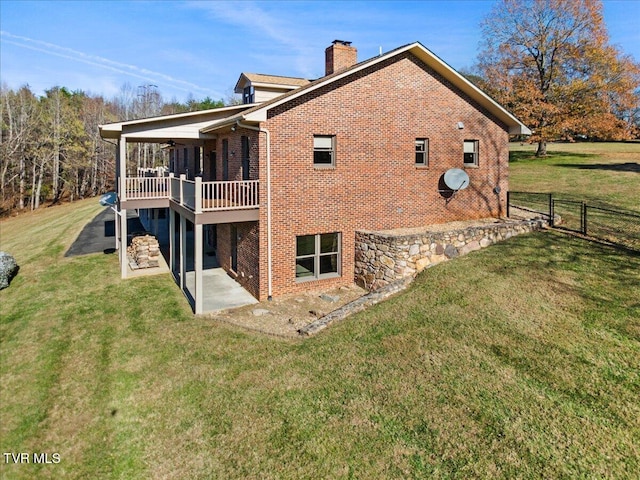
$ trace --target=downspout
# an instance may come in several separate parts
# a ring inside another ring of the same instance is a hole
[[[267,240],[268,278],[268,300],[272,301],[272,238],[271,215],[271,170],[270,165],[271,161],[270,150],[270,134],[269,130],[259,127],[244,124],[239,120],[235,122],[238,127],[265,133],[266,141],[267,175]]]

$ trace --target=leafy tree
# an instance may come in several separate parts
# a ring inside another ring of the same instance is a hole
[[[639,106],[640,66],[627,56],[623,56],[617,48],[608,44],[608,36],[602,14],[602,3],[598,0],[499,0],[488,17],[482,23],[484,47],[479,59],[479,69],[485,80],[485,89],[533,130],[532,140],[538,142],[537,156],[545,156],[547,141],[560,138],[572,139],[578,135],[611,140],[627,139],[634,135],[633,116]]]
[[[190,94],[187,99],[186,103],[186,107],[187,111],[198,111],[219,108],[225,106],[224,101],[222,100],[213,100],[208,96],[202,100],[198,101]]]
[[[37,97],[27,85],[14,90],[3,84],[0,88],[0,113],[1,125],[0,148],[0,217],[15,210],[37,209],[46,201],[56,202],[100,194],[112,188],[114,178],[115,162],[113,145],[100,139],[98,125],[111,122],[223,107],[226,102],[208,97],[198,101],[191,96],[183,104],[174,99],[166,103],[155,85],[132,86],[125,83],[116,97],[106,102],[103,97],[90,95],[82,91],[72,91],[62,86],[55,86],[45,91],[43,96]],[[166,162],[166,154],[157,143],[150,144],[138,143],[129,146],[130,170],[161,165]]]
[[[213,100],[208,96],[201,100],[198,104],[196,110],[205,110],[219,108],[225,106],[223,100]]]

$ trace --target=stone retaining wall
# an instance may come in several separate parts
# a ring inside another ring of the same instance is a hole
[[[443,231],[433,231],[426,227],[422,230],[413,229],[409,232],[403,231],[385,231],[379,232],[357,231],[355,241],[355,283],[368,290],[377,290],[404,277],[412,277],[424,269],[431,266],[485,247],[513,236],[547,227],[548,223],[543,217],[535,219],[514,221],[508,220],[497,220],[493,223],[488,223]]]

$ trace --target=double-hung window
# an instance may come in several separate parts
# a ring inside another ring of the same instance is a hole
[[[255,91],[253,86],[248,86],[243,89],[243,104],[249,104],[254,103],[255,99]]]
[[[426,138],[416,138],[415,143],[415,165],[427,167],[429,164],[429,140]]]
[[[296,239],[296,253],[295,274],[298,281],[336,277],[340,275],[340,268],[341,248],[340,244],[341,236],[339,232],[322,234],[297,236]]]
[[[479,140],[464,140],[463,155],[463,162],[465,166],[478,166],[479,148]]]
[[[335,166],[335,136],[323,135],[314,135],[314,148],[313,165],[319,167],[330,167]]]

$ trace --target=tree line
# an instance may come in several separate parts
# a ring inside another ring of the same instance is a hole
[[[600,0],[497,0],[493,10],[481,24],[483,44],[475,70],[466,76],[503,105],[534,132],[528,140],[538,142],[537,157],[546,155],[547,142],[560,139],[627,140],[640,138],[640,65],[609,43]],[[145,85],[134,87],[126,83],[115,98],[111,99],[55,86],[37,97],[27,85],[13,91],[4,85],[0,88],[2,127],[0,182],[0,215],[16,210],[37,209],[46,201],[55,202],[97,195],[113,188],[115,166],[114,147],[99,138],[98,124],[213,108],[240,102],[233,97],[226,101],[207,98],[198,102],[190,97],[185,103],[164,101],[156,86]],[[165,154],[158,144],[138,144],[128,146],[131,166],[146,168],[166,164]]]
[[[47,90],[44,95],[38,96],[27,85],[14,90],[3,84],[0,88],[0,106],[2,122],[2,139],[0,150],[2,164],[0,168],[0,215],[6,215],[14,211],[35,210],[45,204],[94,196],[114,189],[115,163],[114,146],[100,138],[98,125],[113,122],[213,108],[225,105],[224,100],[213,100],[209,97],[199,101],[189,98],[184,104],[176,101],[164,102],[156,86],[146,85],[135,87],[125,84],[115,98],[110,99],[57,86]],[[139,168],[154,167],[165,163],[165,154],[157,144],[130,145],[129,159]]]

